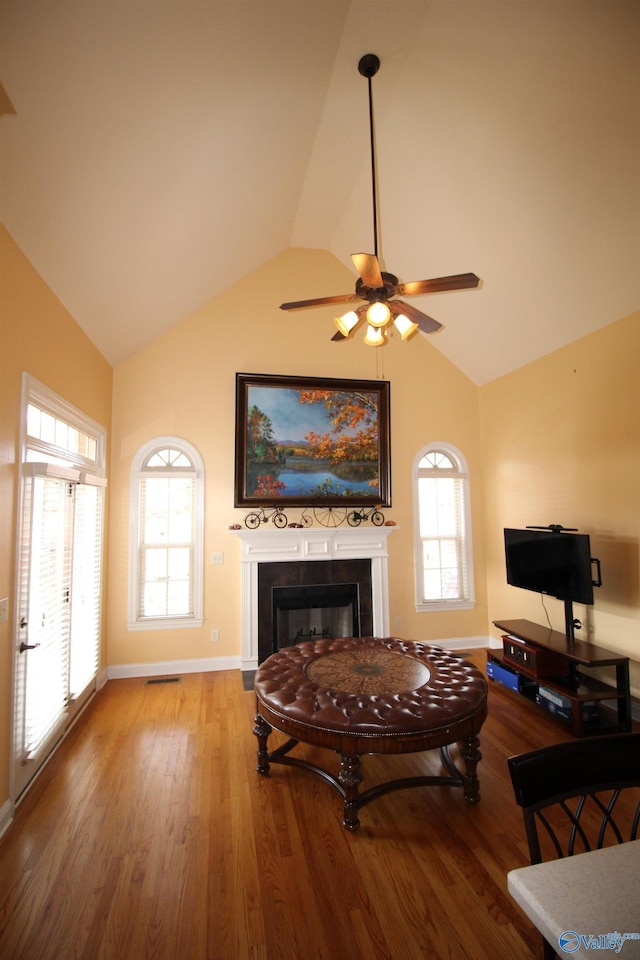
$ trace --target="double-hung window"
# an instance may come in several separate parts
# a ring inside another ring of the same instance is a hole
[[[196,449],[186,441],[175,437],[160,437],[146,444],[137,452],[132,464],[131,478],[129,630],[203,626],[203,503],[204,473],[202,460]]]
[[[421,611],[471,608],[474,603],[468,469],[463,455],[449,444],[440,443],[427,445],[418,454],[414,462],[413,478],[414,498],[414,525],[416,592],[416,610]]]

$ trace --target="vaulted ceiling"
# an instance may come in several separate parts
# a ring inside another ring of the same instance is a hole
[[[474,271],[483,280],[480,289],[418,297],[411,302],[445,324],[432,343],[479,385],[640,308],[640,3],[636,0],[238,0],[95,2],[1,0],[0,7],[0,218],[35,268],[109,361],[114,365],[289,246],[328,249],[354,273],[349,254],[373,249],[367,84],[356,69],[363,53],[376,52],[382,64],[373,84],[382,262],[403,281]],[[331,309],[305,310],[304,323],[330,325]],[[352,291],[322,288],[322,282],[302,295],[312,297]]]

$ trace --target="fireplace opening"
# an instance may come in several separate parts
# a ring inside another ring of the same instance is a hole
[[[281,646],[301,641],[304,633],[311,633],[311,639],[326,636],[373,636],[373,599],[371,562],[369,558],[340,559],[335,560],[258,562],[257,581],[258,631],[258,663],[261,663]],[[276,596],[281,602],[280,621],[286,621],[286,636],[283,643],[277,639],[277,621]],[[328,608],[321,616],[319,612],[320,608]]]
[[[359,611],[359,592],[357,583],[341,583],[337,584],[319,584],[303,586],[275,587],[272,592],[273,622],[273,651],[307,640],[355,636],[360,636]]]

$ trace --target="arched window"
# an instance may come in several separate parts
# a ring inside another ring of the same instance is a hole
[[[416,456],[413,472],[415,562],[416,582],[416,610],[421,611],[472,608],[474,602],[468,469],[463,454],[446,442],[426,445]]]
[[[130,543],[129,554],[129,630],[203,626],[203,538],[204,514],[204,470],[202,460],[196,449],[186,441],[175,437],[159,437],[149,442],[139,449],[133,459],[131,473]]]

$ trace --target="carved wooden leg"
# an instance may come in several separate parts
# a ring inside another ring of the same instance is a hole
[[[460,748],[460,755],[464,760],[466,771],[466,775],[464,781],[464,799],[471,803],[478,803],[480,799],[479,782],[476,773],[477,764],[482,758],[479,748],[480,740],[475,735],[462,740]]]
[[[270,769],[269,754],[267,747],[267,740],[272,731],[271,727],[259,713],[254,718],[255,725],[253,731],[258,740],[257,766],[256,767],[257,772],[263,775],[267,775]]]
[[[363,778],[360,769],[360,758],[356,756],[342,756],[338,780],[345,792],[343,826],[350,831],[358,830],[360,823],[357,813],[359,806],[358,787]]]

